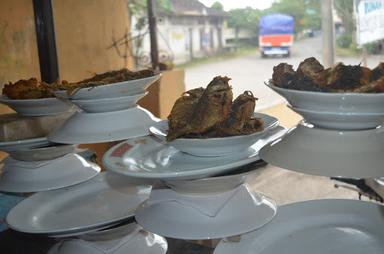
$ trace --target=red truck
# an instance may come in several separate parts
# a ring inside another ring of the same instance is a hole
[[[290,49],[293,43],[294,35],[294,18],[288,15],[282,14],[271,14],[273,15],[261,16],[259,24],[259,42],[260,52],[262,57],[266,57],[272,55],[282,55],[288,57],[290,56],[291,51]]]

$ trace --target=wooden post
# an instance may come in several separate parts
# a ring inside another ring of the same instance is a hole
[[[154,14],[153,7],[153,0],[147,0],[148,21],[149,27],[150,38],[151,52],[151,57],[152,67],[154,70],[158,69],[159,64],[158,53],[157,35],[156,26],[156,18]]]

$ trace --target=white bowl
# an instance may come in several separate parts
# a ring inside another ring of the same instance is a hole
[[[56,98],[29,99],[17,100],[7,98],[3,95],[0,99],[0,102],[8,106],[14,110],[19,114],[25,116],[40,116],[55,115],[66,112],[71,108],[71,104]]]
[[[51,143],[50,145],[33,148],[20,150],[17,150],[9,152],[10,156],[16,160],[25,161],[33,161],[52,160],[63,156],[69,153],[70,153],[74,152],[75,148],[75,146],[71,145],[53,144]]]
[[[68,95],[66,90],[58,90],[53,93],[60,98],[68,98],[76,100],[83,99],[93,99],[112,98],[116,97],[127,96],[145,93],[146,88],[159,79],[161,75],[157,75],[140,79],[126,81],[115,83],[80,89],[76,91],[73,95]]]
[[[272,129],[278,126],[279,123],[277,119],[271,116],[259,113],[255,113],[255,117],[261,117],[264,122],[264,130],[248,135],[243,135],[227,137],[213,138],[179,138],[167,143],[170,145],[183,152],[196,156],[206,157],[223,156],[239,152],[245,150],[262,138]],[[164,141],[168,131],[168,121],[163,121],[158,123],[157,123],[149,129],[152,134]]]
[[[168,246],[166,240],[162,237],[143,230],[136,224],[129,224],[104,232],[102,231],[97,234],[97,238],[95,235],[91,236],[91,234],[83,236],[79,236],[81,239],[66,239],[56,244],[49,250],[47,254],[106,254],[104,253],[113,254],[125,254],[129,253],[151,254],[166,254]],[[105,244],[109,241],[109,244]]]
[[[84,111],[90,113],[109,112],[122,110],[134,107],[137,101],[146,95],[146,93],[142,93],[140,94],[120,97],[108,98],[97,99],[81,100],[71,100],[71,102]]]
[[[167,237],[190,240],[209,239],[214,239],[232,236],[255,230],[263,226],[272,220],[276,213],[276,207],[275,203],[262,195],[250,190],[247,186],[241,186],[241,189],[228,199],[226,198],[225,202],[214,216],[201,212],[201,206],[209,205],[212,198],[221,199],[228,193],[218,193],[206,195],[189,195],[175,194],[174,200],[168,200],[165,196],[165,201],[155,202],[151,202],[151,197],[137,209],[135,218],[140,225],[145,229],[151,232]],[[188,204],[183,203],[182,199],[189,199]],[[194,207],[199,202],[200,209]],[[154,189],[152,192],[158,191]]]
[[[311,123],[316,126],[321,128],[341,130],[356,130],[371,129],[383,124],[384,122],[384,113],[337,113],[317,111],[309,110],[295,107],[287,106],[291,109],[302,116],[307,122]]]
[[[100,167],[92,162],[89,162],[77,154],[69,154],[51,161],[29,162],[19,161],[9,158],[5,159],[0,180],[0,191],[19,193],[27,193],[44,191],[57,189],[66,187],[83,182],[92,178],[100,172]]]
[[[384,176],[384,127],[369,130],[347,131],[342,131],[316,128],[303,122],[296,127],[288,131],[287,134],[280,139],[263,147],[260,152],[260,158],[273,165],[283,168],[308,174],[332,177],[367,178],[375,178]]]
[[[384,113],[384,93],[335,93],[317,92],[288,89],[277,87],[270,83],[264,83],[270,88],[285,98],[293,107],[308,110],[336,113]]]
[[[119,111],[96,113],[77,112],[72,116],[60,127],[48,135],[48,139],[53,142],[67,144],[80,144],[108,142],[149,135],[148,128],[158,120],[148,111],[138,106],[128,109]]]

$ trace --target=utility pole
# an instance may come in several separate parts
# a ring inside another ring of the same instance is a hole
[[[321,3],[321,14],[322,22],[321,20],[322,30],[323,53],[323,64],[326,68],[331,66],[334,65],[335,59],[335,35],[333,17],[333,0],[322,0]]]
[[[154,14],[153,7],[153,0],[147,0],[148,21],[149,27],[150,40],[151,50],[151,57],[152,67],[155,71],[158,68],[159,64],[158,53],[157,34],[156,27],[157,29],[156,22],[156,18]]]

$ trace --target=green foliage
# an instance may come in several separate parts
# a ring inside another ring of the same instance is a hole
[[[219,2],[217,1],[213,3],[211,7],[211,8],[219,10],[224,10],[224,8],[222,4]]]
[[[339,36],[336,41],[337,45],[342,48],[349,48],[351,46],[352,42],[352,35],[350,34],[343,34]]]
[[[343,25],[345,29],[347,34],[352,34],[355,28],[353,10],[353,1],[355,0],[334,0],[334,7],[338,15],[342,21]]]
[[[366,48],[368,53],[371,54],[379,54],[383,51],[382,50],[381,42],[371,42],[373,43],[369,43],[365,45]]]
[[[235,28],[238,29],[247,29],[255,31],[258,31],[259,17],[260,17],[262,12],[260,10],[254,9],[250,7],[245,7],[247,8],[235,9],[231,10],[228,12],[229,16],[228,23],[229,27]]]

